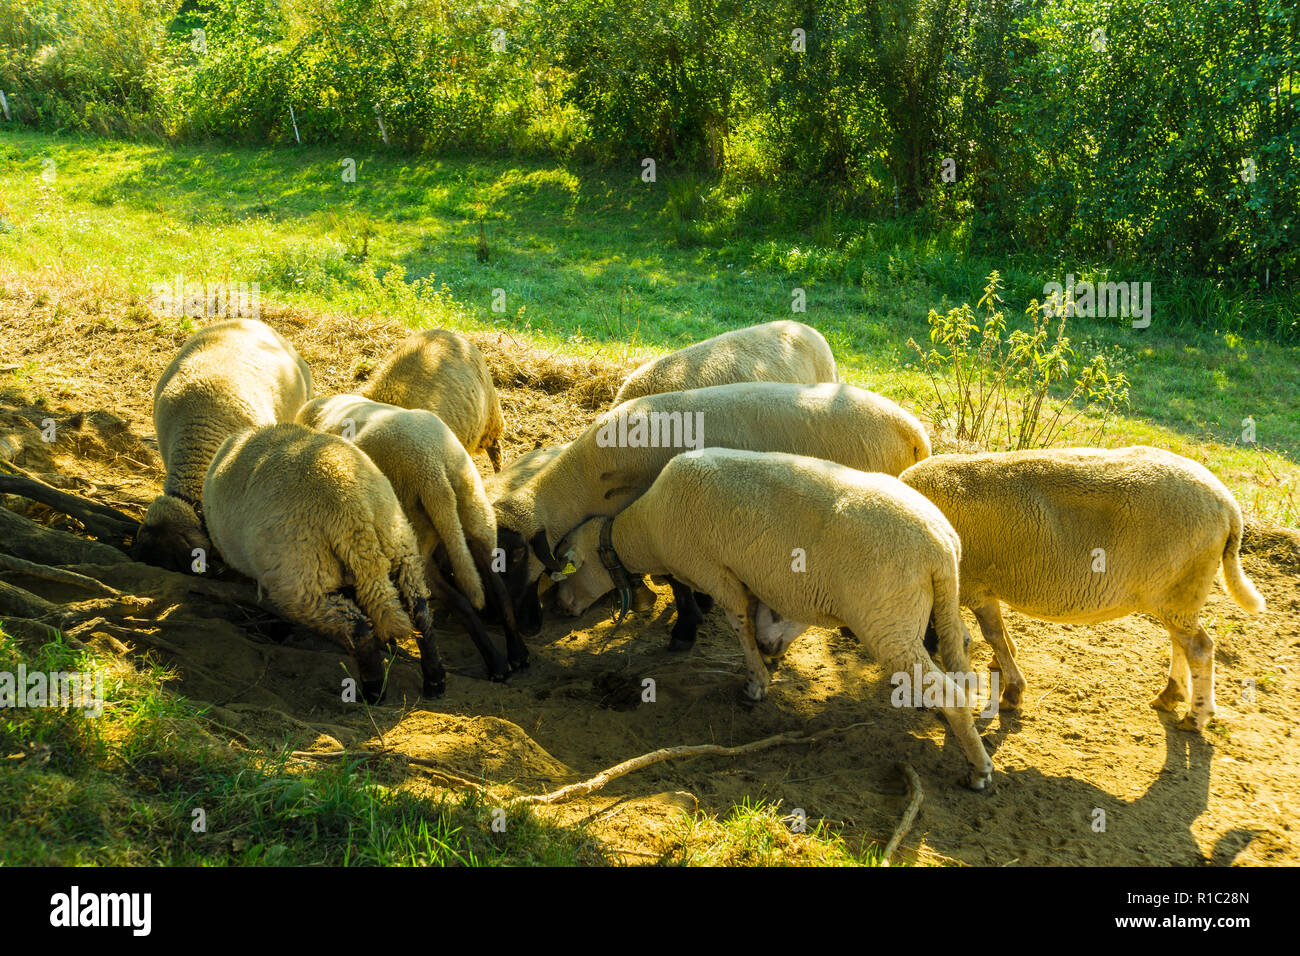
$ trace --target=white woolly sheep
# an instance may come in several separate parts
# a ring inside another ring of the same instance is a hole
[[[506,659],[489,638],[479,614],[490,599],[506,625],[509,664],[521,669],[527,665],[528,653],[513,623],[514,619],[500,576],[490,569],[497,536],[495,514],[485,494],[482,479],[464,447],[437,414],[419,409],[404,409],[348,394],[309,401],[298,413],[298,423],[354,441],[389,480],[414,531],[432,595],[459,618],[485,661],[490,678],[503,680],[509,669]]]
[[[581,521],[593,515],[614,514],[645,491],[670,459],[688,448],[727,447],[761,451],[781,451],[823,458],[864,470],[896,474],[930,454],[929,442],[922,424],[889,399],[849,385],[824,384],[809,386],[781,383],[743,383],[647,396],[622,403],[601,416],[565,450],[528,480],[494,501],[498,522],[498,541],[506,556],[506,584],[522,634],[535,634],[542,621],[535,584],[543,570],[563,574],[565,564],[552,553],[553,542]],[[682,644],[693,640],[693,629],[680,636]]]
[[[383,695],[384,670],[381,647],[417,630],[426,697],[442,694],[446,675],[436,652],[424,573],[414,534],[389,481],[361,450],[344,440],[291,422],[242,432],[226,440],[215,455],[204,483],[205,514],[211,539],[231,567],[256,580],[259,588],[288,619],[338,639],[355,653],[365,698],[376,703]],[[355,601],[341,592],[351,587]]]
[[[925,684],[942,688],[942,709],[971,767],[967,785],[979,791],[991,782],[992,764],[975,729],[964,687],[969,686],[968,635],[961,618],[958,591],[959,538],[940,511],[921,495],[889,475],[871,474],[819,459],[793,455],[711,448],[678,456],[668,463],[648,491],[615,516],[594,517],[575,528],[563,543],[577,569],[558,586],[560,605],[571,610],[615,586],[625,587],[628,573],[662,573],[713,596],[737,626],[747,666],[746,698],[763,700],[773,671],[792,639],[809,626],[848,628],[889,672],[918,675]],[[939,633],[945,666],[961,678],[957,682],[937,669],[922,644],[932,611]]]
[[[1238,503],[1220,481],[1199,463],[1160,449],[1140,446],[1111,450],[1080,448],[936,456],[906,470],[900,478],[934,502],[958,531],[962,539],[961,602],[972,609],[1004,675],[1003,706],[1018,707],[1027,684],[1015,663],[1015,647],[1002,621],[1000,602],[1031,617],[1069,623],[1090,624],[1142,611],[1160,620],[1170,634],[1172,649],[1168,684],[1151,705],[1171,712],[1191,691],[1189,712],[1179,726],[1200,731],[1214,715],[1214,646],[1198,619],[1221,563],[1228,592],[1242,608],[1253,614],[1265,608],[1262,597],[1242,571],[1239,560],[1242,520]]]
[[[500,404],[487,363],[479,349],[470,341],[448,330],[432,329],[414,333],[399,344],[375,372],[362,394],[371,400],[410,409],[423,409],[436,413],[452,431],[470,454],[486,451],[495,472],[502,467],[501,438],[504,432],[504,421]]]
[[[615,404],[646,395],[743,382],[782,382],[800,384],[837,383],[839,379],[834,357],[826,340],[816,329],[796,321],[780,320],[727,332],[644,363],[627,377],[614,399]]]
[[[176,571],[189,571],[196,547],[206,551],[212,547],[203,529],[201,500],[204,478],[218,446],[237,431],[292,420],[299,407],[313,395],[310,370],[289,341],[259,320],[237,319],[206,326],[187,339],[159,379],[154,395],[154,424],[166,472],[162,494],[151,503],[133,546],[133,558]]]
[[[568,443],[560,445],[538,447],[514,459],[500,470],[484,480],[484,488],[489,500],[493,501],[510,493],[533,478],[538,472],[559,455],[568,447]]]

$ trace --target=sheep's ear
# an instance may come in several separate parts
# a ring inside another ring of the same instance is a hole
[[[566,551],[562,560],[556,562],[560,566],[560,570],[552,571],[549,576],[553,582],[560,582],[564,580],[569,576],[577,572],[582,563],[576,556],[574,551],[571,549]]]

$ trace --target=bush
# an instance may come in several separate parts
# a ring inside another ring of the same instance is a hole
[[[167,109],[165,93],[167,25],[176,13],[179,0],[66,0],[57,4],[27,0],[0,0],[0,88],[6,92],[14,118],[29,125],[86,130],[97,133],[158,134],[166,125]]]
[[[1123,373],[1111,373],[1104,355],[1080,358],[1065,335],[1067,317],[1064,309],[1053,335],[1045,309],[1034,299],[1026,309],[1031,328],[1009,330],[1001,306],[999,273],[993,272],[976,307],[985,310],[979,322],[968,302],[941,315],[932,309],[929,314],[930,340],[942,348],[925,351],[911,338],[908,344],[917,351],[934,390],[929,411],[937,431],[960,449],[999,450],[1050,447],[1086,416],[1094,421],[1091,430],[1079,444],[1098,444],[1115,412],[1127,405],[1129,384]]]

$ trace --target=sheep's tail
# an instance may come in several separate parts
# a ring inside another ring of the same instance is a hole
[[[458,591],[467,598],[476,610],[483,610],[485,603],[484,585],[469,549],[464,528],[458,510],[456,493],[444,475],[439,475],[435,487],[427,486],[421,490],[420,501],[430,522],[447,552]]]
[[[403,606],[400,595],[391,578],[395,558],[375,528],[367,524],[362,524],[334,542],[334,554],[351,575],[358,604],[373,623],[376,636],[382,641],[397,639],[413,630],[413,625]],[[415,554],[413,538],[401,549]],[[408,527],[405,534],[412,535]]]
[[[1226,541],[1222,557],[1222,567],[1227,590],[1239,606],[1251,614],[1257,614],[1263,611],[1266,605],[1264,598],[1245,574],[1240,563],[1239,554],[1243,531],[1242,520],[1239,509],[1234,507],[1231,512],[1230,521],[1230,532]]]
[[[950,568],[946,566],[936,570],[932,576],[933,603],[932,614],[944,665],[949,671],[963,674],[969,671],[968,632],[961,617],[957,574],[955,564]]]

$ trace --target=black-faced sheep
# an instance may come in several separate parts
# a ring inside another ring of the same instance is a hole
[[[205,514],[212,541],[230,566],[250,577],[287,618],[337,639],[354,651],[366,700],[377,702],[382,696],[384,676],[382,647],[416,630],[420,648],[425,697],[442,694],[446,675],[436,651],[424,572],[413,531],[388,480],[356,445],[291,422],[242,432],[226,440],[214,457],[204,483]],[[351,588],[355,602],[343,592]]]
[[[1221,564],[1229,593],[1247,612],[1258,613],[1265,603],[1239,566],[1242,516],[1233,495],[1203,466],[1165,450],[1141,446],[1112,450],[1072,448],[932,457],[906,470],[900,479],[934,501],[962,537],[961,601],[975,612],[985,639],[993,648],[1004,679],[1003,707],[1019,706],[1026,684],[1015,662],[1015,648],[1001,617],[1000,602],[1034,618],[1086,625],[1142,611],[1160,620],[1171,635],[1172,651],[1168,684],[1151,705],[1170,711],[1190,696],[1190,709],[1180,726],[1200,731],[1214,715],[1214,645],[1198,619]]]
[[[151,504],[134,543],[133,557],[175,571],[190,571],[194,550],[211,548],[201,517],[204,478],[215,452],[228,437],[242,430],[291,421],[301,405],[313,396],[311,371],[290,343],[263,322],[239,318],[206,326],[187,339],[161,376],[155,390],[153,415],[160,451],[166,470],[162,494]]]
[[[374,401],[411,409],[424,409],[435,413],[452,431],[471,455],[481,450],[486,452],[496,472],[503,466],[500,441],[504,431],[504,421],[499,400],[487,363],[479,349],[469,340],[448,330],[433,329],[417,332],[407,338],[386,358],[361,393]]]
[[[743,382],[782,382],[799,384],[836,383],[839,379],[833,354],[821,333],[805,324],[789,320],[780,320],[727,332],[647,362],[631,373],[618,391],[613,404],[647,395]]]
[[[969,687],[968,635],[960,616],[958,573],[961,546],[955,531],[934,505],[896,479],[802,456],[712,448],[679,456],[667,464],[649,490],[614,517],[596,516],[579,525],[563,542],[577,570],[560,585],[560,603],[586,600],[626,581],[629,574],[664,573],[698,591],[712,595],[736,625],[747,664],[746,698],[760,701],[789,642],[809,626],[849,628],[888,672],[915,675],[943,692],[941,708],[971,767],[967,785],[983,790],[991,780],[992,764],[976,731],[964,687]],[[937,670],[922,643],[932,612],[937,625],[945,665],[959,680]]]
[[[352,395],[340,395],[311,401],[298,412],[299,423],[353,441],[388,478],[415,533],[431,594],[459,618],[477,647],[493,679],[504,680],[509,669],[506,658],[492,642],[478,613],[490,602],[505,623],[510,666],[525,668],[529,655],[513,623],[515,619],[500,576],[490,568],[497,536],[496,519],[478,472],[462,444],[436,414],[420,409],[404,409]]]

